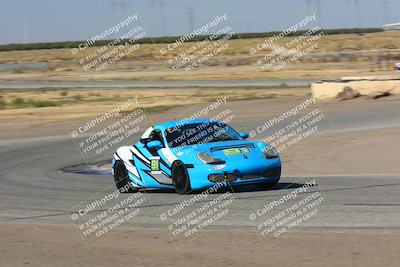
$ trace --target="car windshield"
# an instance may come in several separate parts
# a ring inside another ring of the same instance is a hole
[[[165,134],[169,147],[178,147],[191,145],[208,143],[221,141],[234,140],[238,140],[242,139],[238,133],[226,124],[218,122],[205,122],[203,123],[196,123],[179,126],[168,128],[165,132]]]

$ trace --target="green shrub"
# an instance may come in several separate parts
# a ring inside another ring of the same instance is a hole
[[[7,103],[1,96],[0,98],[0,109],[4,109],[7,104]]]
[[[12,105],[21,105],[25,103],[25,100],[24,99],[20,97],[15,97],[17,98],[12,99],[11,102]]]
[[[87,94],[90,96],[94,96],[98,97],[101,95],[98,93],[91,92]]]
[[[45,100],[30,100],[29,103],[32,107],[44,107],[57,106],[57,104],[51,101]]]
[[[63,42],[53,42],[39,43],[17,44],[10,44],[0,45],[0,51],[28,50],[44,49],[65,48],[76,48],[85,41],[67,41]],[[369,33],[380,32],[385,31],[381,28],[343,28],[339,29],[323,29],[324,33],[329,35],[338,34],[356,34]],[[153,38],[149,37],[140,39],[136,42],[142,44],[165,43],[173,43],[183,36],[165,36],[163,37],[157,37]],[[277,31],[272,32],[252,33],[239,33],[233,34],[232,39],[262,38],[269,37],[281,33]],[[192,38],[189,42],[196,42],[204,40],[212,35],[197,35]],[[94,46],[103,46],[109,43],[114,40],[100,40],[95,42]],[[287,36],[297,36],[301,35],[307,31],[298,31]],[[222,38],[225,36],[223,34],[218,38]],[[122,40],[122,42],[129,41],[127,40]]]
[[[74,95],[73,98],[75,101],[79,101],[82,100],[82,96],[80,95]]]

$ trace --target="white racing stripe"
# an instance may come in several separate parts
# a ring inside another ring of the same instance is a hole
[[[130,161],[132,158],[132,153],[130,149],[130,147],[125,146],[123,147],[118,148],[116,152],[123,162],[128,171],[130,172],[139,179],[140,179],[140,177],[136,168]],[[114,158],[118,159],[116,155],[114,153]]]
[[[150,161],[146,158],[133,146],[130,147],[132,153],[134,153],[134,155],[138,157],[144,161],[145,162],[149,164],[150,164]]]

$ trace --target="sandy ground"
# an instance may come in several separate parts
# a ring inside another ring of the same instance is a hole
[[[2,240],[0,244],[0,265],[5,267],[26,266],[129,266],[189,266],[310,266],[360,266],[364,267],[387,266],[399,266],[400,258],[398,251],[400,244],[400,233],[396,231],[377,231],[309,233],[303,233],[293,234],[284,239],[260,241],[259,237],[252,231],[240,230],[214,230],[206,231],[202,236],[191,242],[173,241],[164,230],[148,228],[128,228],[122,229],[110,240],[101,241],[99,245],[89,250],[82,242],[72,226],[64,225],[50,225],[1,223],[0,230]]]
[[[400,167],[396,162],[400,145],[400,128],[387,128],[377,130],[348,132],[346,133],[330,133],[318,135],[305,140],[300,146],[284,156],[284,174],[289,175],[295,175],[299,173],[312,173],[320,175],[351,174],[389,174],[400,173]]]
[[[10,89],[0,90],[0,100],[5,102],[3,109],[0,101],[0,123],[9,123],[9,125],[18,125],[33,126],[45,123],[58,123],[66,121],[77,121],[92,118],[99,114],[105,113],[127,103],[130,104],[122,110],[132,110],[140,108],[150,113],[163,113],[173,107],[184,107],[185,110],[192,105],[203,103],[209,103],[224,96],[230,101],[234,101],[250,99],[261,99],[274,98],[278,96],[305,96],[310,93],[310,89],[306,87],[275,87],[259,88],[255,87],[251,88],[246,87],[230,88],[187,88],[124,88],[118,89],[112,88],[104,89],[84,89],[80,88],[51,90],[45,89]],[[41,103],[47,106],[38,107],[36,106]],[[173,112],[168,112],[167,115],[173,114]],[[175,114],[181,112],[176,110]],[[46,135],[46,133],[42,133],[41,136]],[[25,134],[32,134],[30,131]]]

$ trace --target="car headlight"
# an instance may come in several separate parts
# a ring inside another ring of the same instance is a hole
[[[279,156],[276,148],[270,145],[267,145],[263,150],[263,154],[265,158],[270,159],[271,159],[275,158]]]
[[[198,159],[202,161],[203,163],[210,164],[218,164],[225,163],[225,161],[221,159],[217,158],[214,158],[211,154],[204,152],[199,152],[197,155]]]

